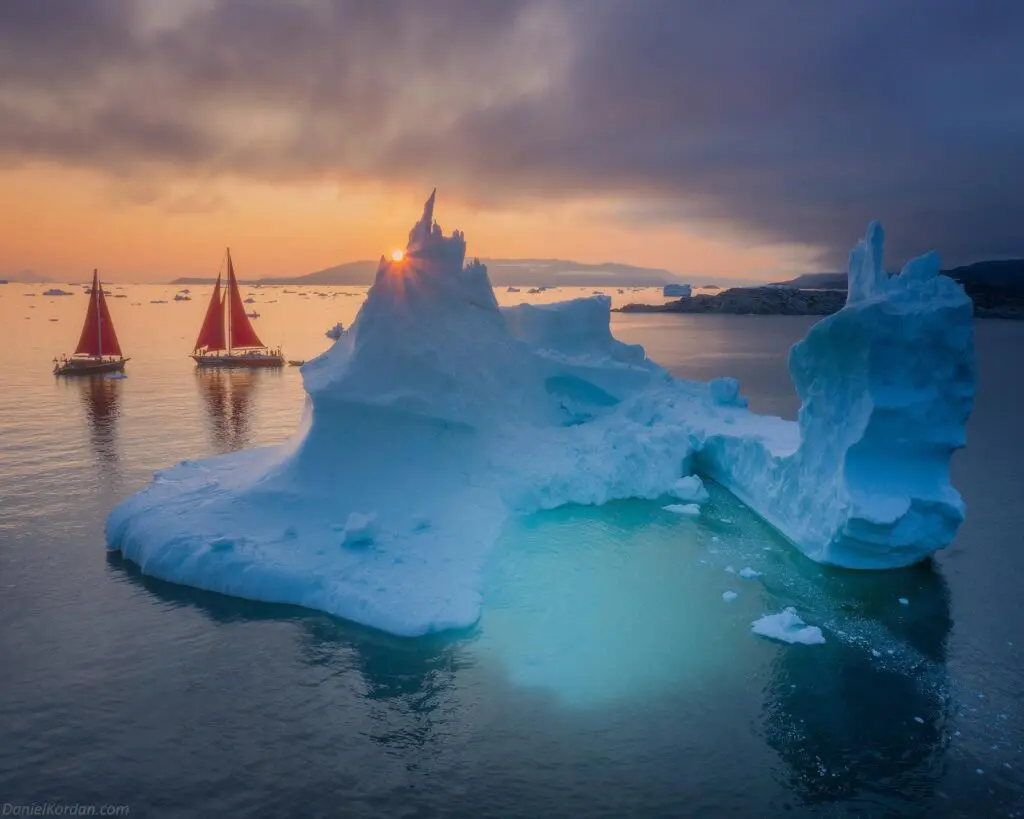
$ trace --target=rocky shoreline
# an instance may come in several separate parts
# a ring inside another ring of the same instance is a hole
[[[809,290],[780,287],[736,287],[714,294],[704,294],[683,298],[663,304],[628,304],[616,310],[625,313],[663,313],[761,315],[829,315],[841,309],[846,302],[847,294],[845,290]],[[991,299],[979,299],[968,287],[968,295],[974,296],[974,314],[978,318],[1024,319],[1024,304],[1012,299],[1001,304],[994,304]]]

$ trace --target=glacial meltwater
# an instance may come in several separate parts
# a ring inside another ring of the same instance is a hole
[[[49,362],[76,342],[86,297],[43,297],[44,286],[0,287],[0,319],[7,330],[0,357],[0,797],[4,809],[48,803],[129,806],[131,816],[410,816],[509,817],[1024,816],[1024,602],[1024,433],[1019,422],[1024,323],[985,321],[975,323],[980,385],[965,449],[953,458],[953,482],[967,503],[967,519],[953,544],[928,563],[896,572],[849,572],[813,564],[719,486],[696,519],[666,511],[663,503],[623,501],[600,507],[566,507],[510,521],[487,562],[482,619],[468,631],[403,640],[301,609],[245,601],[157,581],[105,550],[103,524],[110,509],[172,463],[284,440],[299,423],[304,401],[299,370],[197,372],[187,357],[205,305],[205,289],[191,301],[174,302],[172,287],[114,285],[109,302],[128,363],[126,379],[55,379]],[[786,369],[786,351],[811,325],[811,318],[613,314],[613,332],[681,377],[737,376],[753,410],[795,418],[797,405]],[[323,332],[355,315],[366,288],[253,289],[259,334],[291,359],[309,359],[330,345]],[[823,645],[784,644],[751,633],[751,622],[789,607],[823,634]],[[502,302],[564,298],[591,292],[565,288],[535,296],[498,290]],[[611,292],[617,304],[654,295]]]

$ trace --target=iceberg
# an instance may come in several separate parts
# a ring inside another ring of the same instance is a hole
[[[403,259],[381,258],[375,280],[353,324],[301,372],[309,401],[299,431],[286,443],[172,466],[109,513],[107,545],[155,577],[236,596],[308,607],[408,637],[472,625],[481,610],[481,568],[507,517],[570,504],[601,504],[615,499],[686,500],[669,510],[692,515],[708,495],[699,475],[724,485],[811,558],[843,567],[884,568],[908,565],[949,544],[963,518],[964,506],[949,482],[950,454],[962,444],[975,389],[971,305],[959,285],[940,275],[934,254],[910,263],[897,278],[881,273],[882,229],[874,224],[851,258],[851,300],[842,311],[816,324],[790,355],[790,369],[803,404],[798,423],[751,413],[733,378],[704,383],[675,379],[636,346],[620,342],[610,333],[610,296],[594,296],[557,303],[499,308],[484,264],[466,258],[466,238],[458,230],[446,236],[434,219],[434,193],[411,231]]]
[[[691,296],[692,290],[692,286],[689,284],[668,284],[663,287],[663,297],[682,297],[687,298]]]

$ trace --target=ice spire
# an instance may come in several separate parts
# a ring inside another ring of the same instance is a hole
[[[436,186],[424,205],[423,213],[420,219],[410,231],[408,241],[407,252],[424,249],[428,242],[431,235],[433,222],[433,213],[436,195]]]
[[[885,233],[882,225],[877,221],[872,221],[868,226],[866,235],[850,253],[848,272],[848,293],[847,304],[852,304],[882,292],[886,276],[882,263]]]

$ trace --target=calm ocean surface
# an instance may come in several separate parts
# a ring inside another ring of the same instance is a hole
[[[129,805],[131,816],[575,817],[1024,816],[1024,435],[1022,431],[1024,323],[977,322],[980,387],[967,449],[955,456],[952,475],[968,506],[968,518],[954,544],[929,565],[888,573],[843,573],[809,563],[723,491],[716,491],[702,521],[681,520],[644,501],[558,510],[510,523],[490,562],[482,620],[469,632],[404,641],[305,610],[242,601],[151,580],[104,550],[104,520],[111,507],[174,462],[282,440],[297,426],[304,400],[299,371],[196,373],[188,357],[209,288],[194,288],[195,301],[173,303],[173,287],[125,286],[109,302],[125,353],[131,356],[127,380],[57,380],[49,373],[53,356],[74,349],[87,297],[42,297],[43,286],[0,285],[0,620],[0,803],[17,806],[48,802]],[[786,372],[785,353],[813,321],[804,318],[614,315],[613,331],[682,377],[738,376],[755,410],[794,418],[797,406]],[[328,288],[324,297],[266,288],[252,291],[264,342],[284,345],[286,358],[310,358],[329,345],[322,332],[355,316],[364,288]],[[786,646],[753,636],[749,621],[789,605],[826,632],[825,646]],[[749,566],[764,574],[747,581],[726,570]],[[543,293],[546,301],[590,291]]]

